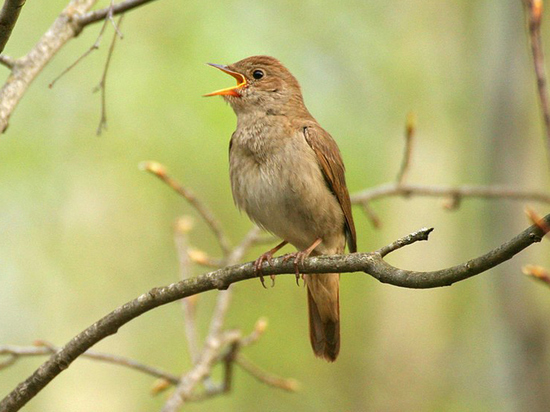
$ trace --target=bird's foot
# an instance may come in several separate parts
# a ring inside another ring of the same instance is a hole
[[[294,266],[296,279],[296,283],[299,287],[300,272],[298,267],[299,263],[303,263],[303,261],[305,257],[301,258],[301,254],[304,252],[294,252],[288,254],[283,257],[283,262],[287,263],[286,262],[292,259],[294,259]]]
[[[274,254],[270,251],[263,253],[254,263],[254,268],[255,274],[259,277],[263,287],[266,288],[263,274],[262,273],[262,266],[265,261],[269,266]],[[274,275],[270,275],[272,281],[272,285],[271,285],[273,288],[275,281],[275,277]]]
[[[294,260],[294,266],[296,279],[296,283],[299,287],[300,272],[299,265],[303,264],[306,258],[309,257],[312,252],[323,240],[319,238],[309,247],[305,250],[292,253],[288,254],[283,257],[283,261],[286,262],[293,258]],[[303,280],[303,275],[302,278]]]
[[[272,249],[260,255],[258,259],[254,263],[254,270],[257,277],[259,277],[263,287],[266,288],[264,278],[262,272],[262,266],[265,261],[269,266],[274,254],[280,249],[288,243],[284,241]],[[275,275],[270,275],[272,283],[271,287],[273,287],[275,283]]]

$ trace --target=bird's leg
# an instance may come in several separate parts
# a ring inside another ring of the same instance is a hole
[[[298,266],[299,264],[303,264],[304,261],[312,252],[322,241],[322,239],[318,238],[306,249],[302,251],[294,252],[284,256],[283,261],[285,262],[294,257],[294,265],[296,277],[296,282],[299,287],[299,282],[300,274]]]
[[[264,279],[262,273],[262,266],[265,261],[269,264],[274,254],[288,243],[287,241],[283,241],[273,248],[266,252],[261,255],[254,263],[255,272],[256,276],[259,276],[263,287],[266,288],[265,286]],[[274,286],[275,280],[275,275],[270,275],[272,282],[272,287]]]

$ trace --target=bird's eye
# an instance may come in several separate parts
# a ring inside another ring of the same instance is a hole
[[[255,70],[252,75],[253,75],[254,79],[256,79],[258,80],[264,77],[264,72],[261,70]]]

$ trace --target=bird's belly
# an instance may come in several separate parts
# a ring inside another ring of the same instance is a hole
[[[342,243],[344,219],[342,210],[334,195],[329,191],[316,164],[309,168],[303,164],[259,163],[250,158],[249,161],[241,161],[238,168],[232,168],[232,186],[234,198],[239,208],[244,209],[250,218],[260,226],[292,244],[299,249],[305,249],[319,238],[323,239],[323,244],[319,249],[320,253],[336,248],[332,243]]]

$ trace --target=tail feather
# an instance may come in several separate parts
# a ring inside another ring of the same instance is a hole
[[[340,348],[340,331],[339,308],[339,290],[338,279],[339,275],[336,274],[332,275],[308,275],[308,301],[309,323],[310,340],[315,355],[330,362],[336,361]],[[324,299],[319,294],[319,284],[323,286],[323,290],[330,286],[332,299],[326,299],[322,301],[323,307],[321,312],[315,298],[320,299]],[[328,279],[333,276],[337,276],[335,283],[333,279]]]

